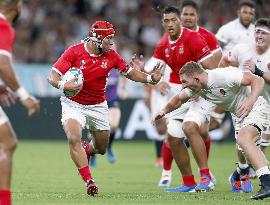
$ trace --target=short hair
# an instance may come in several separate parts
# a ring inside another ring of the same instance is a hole
[[[260,26],[264,26],[268,28],[269,30],[270,28],[270,19],[268,18],[261,18],[257,20],[255,24],[255,27]]]
[[[184,7],[189,6],[193,7],[196,11],[198,13],[199,12],[199,8],[197,3],[195,1],[191,0],[184,0],[182,3],[181,7],[182,11]]]
[[[254,1],[250,0],[241,0],[239,3],[239,8],[240,10],[243,6],[247,6],[255,9],[256,5]]]
[[[195,73],[201,74],[202,73],[205,71],[199,64],[193,61],[191,61],[187,63],[180,69],[179,74],[180,75],[186,74],[193,75]]]
[[[17,5],[17,3],[21,1],[22,0],[0,0],[0,7],[13,7]]]
[[[163,17],[163,15],[165,14],[174,13],[178,15],[176,16],[180,16],[180,12],[178,8],[174,6],[168,6],[164,8],[161,13],[162,19]]]

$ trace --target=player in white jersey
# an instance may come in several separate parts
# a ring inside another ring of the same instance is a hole
[[[227,51],[233,49],[231,48],[237,44],[242,43],[249,42],[253,40],[254,26],[255,25],[251,23],[254,19],[255,15],[255,4],[253,1],[249,0],[242,0],[244,1],[240,1],[239,5],[238,16],[239,17],[234,20],[229,22],[221,27],[218,31],[216,35],[217,39],[218,39],[223,50],[223,51]]]
[[[257,99],[260,95],[264,86],[264,80],[248,71],[243,71],[235,67],[220,68],[212,70],[205,70],[198,64],[194,62],[189,62],[183,67],[179,73],[184,89],[173,97],[163,109],[155,116],[154,120],[158,120],[179,107],[186,101],[195,96],[199,96],[221,107],[225,110],[230,112],[237,116],[241,122],[241,128],[238,135],[237,141],[238,145],[242,148],[252,165],[255,169],[261,183],[261,189],[250,199],[262,199],[270,196],[270,171],[264,155],[254,142],[259,141],[261,132],[265,127],[269,113],[264,104],[258,103]],[[270,75],[266,77],[270,81]]]
[[[234,47],[231,51],[224,55],[220,63],[220,67],[224,67],[229,65],[233,65],[238,66],[242,69],[248,69],[253,68],[252,71],[254,74],[255,70],[255,66],[252,66],[252,62],[256,63],[257,69],[255,74],[262,76],[267,75],[265,72],[269,71],[270,65],[270,59],[269,61],[270,53],[270,19],[259,19],[255,25],[255,39],[251,42],[244,44],[239,44]],[[237,168],[231,176],[230,178],[230,182],[232,185],[232,191],[235,192],[250,192],[253,190],[249,179],[249,167],[243,154],[241,150],[238,149],[238,160],[239,160]],[[270,142],[269,128],[263,132],[260,144],[262,150],[269,146]],[[267,100],[268,106],[269,108],[270,96],[270,84],[268,84],[266,77],[266,82],[262,94],[265,100]],[[238,132],[240,128],[237,124],[234,116],[233,118],[235,125],[235,135],[237,136]],[[268,125],[270,124],[269,118]],[[258,70],[259,67],[262,70]]]

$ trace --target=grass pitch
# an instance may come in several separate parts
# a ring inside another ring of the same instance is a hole
[[[248,198],[253,194],[239,194],[231,193],[231,188],[228,182],[228,178],[232,171],[235,167],[236,157],[233,144],[215,145],[212,146],[210,161],[210,166],[217,179],[217,186],[213,192],[205,193],[166,193],[156,185],[160,179],[161,169],[154,168],[154,144],[150,142],[116,142],[114,146],[118,159],[116,163],[112,165],[108,163],[105,156],[98,156],[97,167],[92,170],[95,180],[99,187],[99,195],[96,197],[91,197],[85,194],[86,190],[82,180],[78,174],[74,165],[69,156],[68,145],[66,141],[20,141],[19,145],[14,157],[13,176],[12,182],[13,200],[13,205],[87,205],[91,204],[106,205],[133,205],[137,204],[158,205],[169,205],[173,204],[182,205],[190,204],[195,205],[209,205],[216,204],[220,205],[261,204],[270,204],[270,198],[259,201],[252,201]],[[181,180],[179,172],[174,163],[173,174],[173,181],[172,186],[180,186]],[[259,190],[258,180],[253,180],[253,185],[256,192]],[[198,180],[198,171],[193,160],[193,170]]]

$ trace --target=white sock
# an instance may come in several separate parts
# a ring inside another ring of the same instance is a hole
[[[256,169],[256,174],[258,177],[258,178],[262,176],[263,175],[270,174],[270,171],[268,166],[265,166],[261,168],[257,170]]]
[[[171,177],[172,173],[172,171],[170,170],[164,170],[163,168],[162,175],[163,176],[167,176]]]
[[[249,165],[245,163],[246,164],[243,164],[239,162],[238,161],[238,165],[240,169],[246,169]]]

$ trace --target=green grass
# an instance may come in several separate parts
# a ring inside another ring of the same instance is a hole
[[[226,204],[230,205],[251,204],[270,204],[270,198],[258,202],[249,200],[250,194],[237,194],[231,193],[231,189],[228,181],[228,177],[235,166],[236,159],[233,144],[213,145],[211,152],[210,166],[218,181],[216,188],[213,192],[207,193],[164,193],[162,188],[156,187],[162,170],[154,167],[154,145],[149,142],[115,142],[115,148],[118,159],[117,163],[113,165],[108,163],[105,156],[98,156],[98,162],[97,167],[92,171],[100,192],[99,197],[90,197],[85,194],[85,187],[74,165],[69,156],[68,144],[64,141],[20,141],[14,159],[12,186],[13,194],[13,205],[84,205],[88,204],[113,205],[131,205],[135,204],[160,205],[180,204],[197,205],[216,204],[221,205]],[[179,185],[181,181],[179,172],[174,164],[173,177],[173,186]],[[193,160],[193,169],[197,179],[198,177],[198,171]],[[257,180],[252,180],[256,192],[259,188]]]

